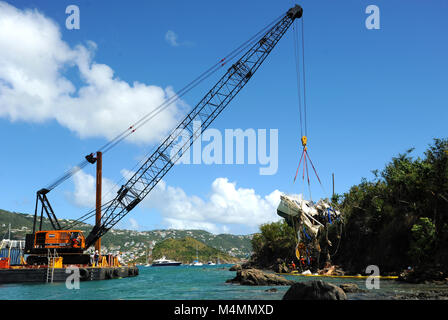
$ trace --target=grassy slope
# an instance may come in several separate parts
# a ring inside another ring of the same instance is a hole
[[[186,237],[192,237],[209,246],[217,250],[227,253],[230,251],[238,258],[247,258],[250,254],[252,250],[250,239],[253,236],[249,235],[240,236],[228,234],[223,234],[215,235],[202,230],[155,230],[139,232],[130,230],[111,229],[102,239],[102,246],[117,251],[135,251],[141,253],[146,257],[145,253],[150,243],[154,242],[158,243],[168,238],[177,239],[182,239]],[[33,216],[31,215],[6,211],[0,209],[0,239],[8,236],[8,224],[11,224],[11,238],[17,240],[24,239],[26,233],[32,233],[33,223]],[[93,226],[86,224],[75,227],[82,230],[86,236]],[[43,227],[44,230],[51,229],[51,224],[44,218]],[[60,219],[61,224],[67,223],[67,221]]]
[[[157,259],[166,256],[167,258],[172,259],[186,263],[190,263],[196,259],[196,255],[198,252],[198,257],[200,262],[206,263],[210,261],[216,262],[218,256],[221,263],[230,263],[237,262],[238,259],[205,244],[191,237],[187,237],[182,239],[168,239],[161,242],[157,243],[153,250],[153,259]]]

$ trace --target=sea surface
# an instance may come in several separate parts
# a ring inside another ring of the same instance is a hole
[[[0,285],[0,300],[63,300],[67,299],[75,300],[187,300],[281,300],[289,286],[245,286],[225,283],[226,280],[235,277],[236,272],[228,270],[231,265],[221,265],[211,266],[206,265],[202,266],[152,267],[139,266],[139,276],[129,278],[95,281],[80,282],[80,289],[68,290],[65,283],[41,284],[8,284]],[[427,285],[416,285],[400,283],[393,280],[380,280],[380,289],[372,289],[362,293],[347,293],[348,298],[352,300],[370,300],[389,299],[394,296],[406,293],[412,293],[415,289],[422,290],[432,290],[435,286]],[[366,289],[366,281],[362,279],[348,279],[320,278],[337,285],[344,283],[356,283],[360,289]],[[296,281],[307,281],[318,278],[290,276],[284,277]],[[274,292],[266,290],[275,288]]]

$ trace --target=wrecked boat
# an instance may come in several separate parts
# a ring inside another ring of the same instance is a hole
[[[331,223],[334,221],[339,219],[341,214],[338,210],[334,209],[326,199],[322,199],[315,203],[313,201],[302,199],[302,197],[297,195],[288,195],[284,194],[280,196],[281,201],[277,209],[277,214],[285,219],[289,226],[298,226],[303,224],[309,236],[316,238],[320,230],[324,228],[326,223]]]

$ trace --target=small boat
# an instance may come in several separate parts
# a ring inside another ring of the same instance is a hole
[[[211,265],[217,265],[211,261],[210,261],[206,264]]]
[[[198,257],[198,246],[197,249],[197,259],[193,261],[193,263],[189,265],[196,266],[203,266],[203,263],[199,262]]]
[[[151,266],[153,267],[158,266],[178,266],[182,264],[183,263],[172,260],[166,259],[166,257],[164,256],[160,259],[154,260],[154,261]]]

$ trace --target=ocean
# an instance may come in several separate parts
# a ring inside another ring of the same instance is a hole
[[[281,300],[289,286],[243,286],[224,282],[235,277],[236,272],[228,270],[231,265],[221,265],[211,266],[205,265],[203,266],[150,267],[139,266],[139,273],[137,277],[99,281],[92,281],[80,282],[80,289],[67,289],[65,283],[41,284],[8,284],[0,285],[0,300]],[[390,280],[380,280],[380,289],[366,290],[366,281],[362,279],[345,279],[323,278],[327,281],[337,285],[344,283],[354,283],[366,292],[346,294],[350,300],[370,300],[389,299],[393,296],[405,293],[413,292],[415,288],[431,290],[432,286],[405,284]],[[307,281],[315,279],[307,277],[284,276],[295,281]],[[273,288],[277,290],[267,290]]]

